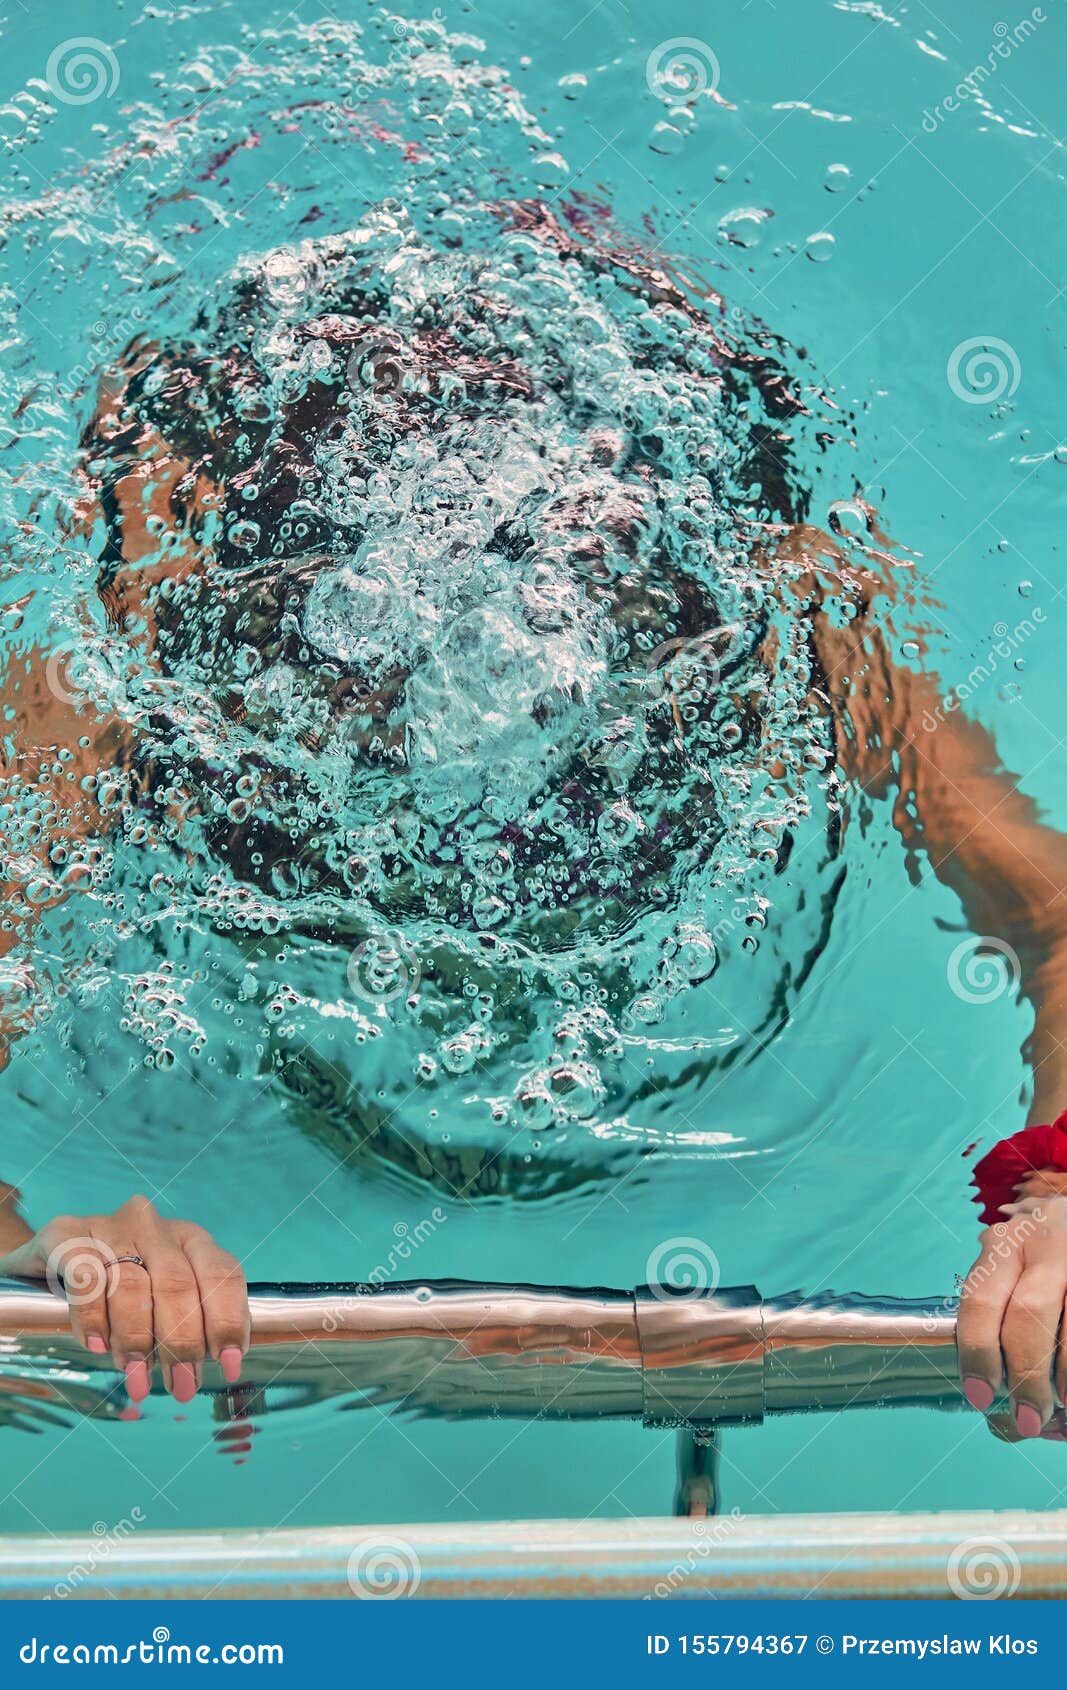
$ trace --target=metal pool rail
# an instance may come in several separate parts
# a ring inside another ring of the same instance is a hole
[[[752,1288],[689,1292],[646,1286],[630,1291],[444,1281],[417,1285],[259,1285],[251,1288],[252,1342],[239,1386],[227,1386],[212,1364],[203,1382],[220,1416],[247,1418],[340,1395],[349,1409],[365,1405],[446,1417],[633,1418],[679,1430],[676,1519],[421,1524],[138,1534],[101,1554],[92,1536],[0,1536],[0,1597],[66,1595],[81,1597],[348,1597],[359,1588],[365,1549],[400,1544],[410,1575],[405,1592],[423,1597],[541,1596],[1067,1596],[1067,1512],[745,1517],[724,1508],[718,1493],[717,1454],[721,1427],[756,1424],[767,1415],[894,1404],[962,1408],[955,1344],[955,1299],[894,1300],[853,1296],[763,1298]],[[91,1357],[72,1339],[65,1300],[40,1285],[0,1280],[0,1420],[8,1426],[124,1413],[124,1384],[106,1358]]]
[[[371,1594],[353,1569],[376,1552],[400,1556],[402,1581],[381,1593],[422,1598],[833,1598],[986,1596],[1048,1598],[1067,1596],[1067,1511],[1017,1512],[726,1517],[718,1521],[655,1519],[337,1526],[266,1531],[143,1533],[114,1545],[104,1559],[90,1536],[0,1538],[0,1598],[63,1596],[74,1598],[353,1598],[354,1589]],[[814,1633],[822,1629],[815,1612],[802,1609],[776,1629]],[[669,1624],[649,1610],[647,1630],[666,1631]],[[1011,1623],[992,1619],[989,1631],[1009,1631]]]
[[[764,1299],[751,1287],[692,1293],[645,1285],[632,1291],[442,1281],[420,1285],[264,1285],[251,1288],[252,1342],[241,1384],[269,1392],[273,1383],[308,1400],[350,1391],[375,1404],[453,1417],[482,1415],[551,1418],[639,1418],[649,1425],[704,1430],[789,1411],[842,1409],[889,1403],[953,1407],[961,1402],[955,1346],[955,1302],[848,1297]],[[91,1357],[71,1338],[65,1301],[43,1287],[0,1280],[0,1377],[47,1371],[61,1396],[64,1381],[112,1386],[110,1359]],[[206,1389],[226,1390],[216,1369],[208,1366]]]

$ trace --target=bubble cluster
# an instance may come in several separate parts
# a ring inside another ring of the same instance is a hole
[[[177,1048],[183,1043],[192,1057],[198,1056],[203,1048],[206,1036],[202,1026],[186,1007],[196,982],[175,976],[173,968],[165,965],[158,973],[135,976],[126,982],[124,1010],[120,1025],[123,1031],[133,1034],[148,1048],[145,1062],[165,1071],[175,1065]]]
[[[8,615],[7,681],[23,702],[23,741],[42,685],[68,750],[45,768],[29,750],[0,788],[14,872],[44,914],[18,932],[27,958],[41,951],[48,914],[65,903],[61,942],[76,973],[120,972],[120,1029],[155,1068],[217,1060],[237,1085],[271,1079],[283,1108],[334,1147],[358,1146],[455,1186],[460,1156],[487,1157],[497,1188],[504,1158],[580,1160],[581,1146],[646,1132],[647,1068],[675,1050],[743,1047],[781,1014],[790,965],[753,959],[783,910],[797,920],[787,864],[802,833],[828,858],[828,730],[790,572],[764,537],[797,514],[787,463],[803,406],[772,337],[684,285],[579,196],[560,196],[568,164],[499,70],[441,25],[380,18],[365,39],[353,26],[277,31],[268,64],[197,61],[197,121],[175,126],[165,99],[97,168],[102,196],[86,237],[98,294],[112,295],[97,368],[80,389],[79,434],[16,374],[3,392],[5,426],[35,440],[35,469],[2,497],[12,559],[35,585],[28,617]],[[186,203],[208,183],[216,208],[241,202],[246,136],[267,131],[343,153],[359,182],[357,204],[286,192],[203,241]],[[80,189],[35,210],[58,236],[50,281],[62,291],[62,221]],[[724,240],[754,245],[768,213],[745,207],[723,221]],[[46,1010],[60,987],[48,970],[34,985]],[[168,97],[179,108],[194,96],[178,77]],[[167,240],[195,256],[179,275]],[[501,170],[502,136],[524,165]],[[25,521],[47,499],[53,527]]]

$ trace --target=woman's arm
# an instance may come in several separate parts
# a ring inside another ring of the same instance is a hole
[[[133,1197],[111,1216],[59,1216],[35,1232],[19,1212],[19,1191],[0,1180],[0,1275],[46,1279],[65,1288],[74,1333],[92,1354],[110,1353],[126,1377],[129,1398],[138,1402],[148,1395],[152,1363],[159,1361],[166,1387],[180,1403],[189,1401],[201,1382],[205,1356],[217,1360],[228,1382],[238,1379],[249,1336],[248,1298],[240,1266],[201,1227],[161,1217],[145,1197]],[[31,939],[43,904],[26,896],[31,877],[43,882],[53,878],[57,847],[67,852],[67,867],[50,902],[79,892],[85,883],[78,869],[82,850],[109,830],[89,776],[126,766],[130,741],[121,724],[98,717],[87,703],[79,705],[50,681],[51,669],[39,653],[28,653],[10,664],[1,696],[9,736],[3,774],[16,780],[54,771],[45,783],[34,781],[52,812],[46,830],[9,854],[0,900],[7,919],[0,931],[0,956]],[[20,1027],[0,1024],[0,1071],[6,1066],[9,1043]],[[122,1256],[136,1256],[140,1261],[115,1261]]]
[[[862,614],[842,628],[820,607],[813,616],[813,637],[837,728],[839,764],[857,788],[892,803],[894,823],[911,855],[923,854],[937,878],[956,892],[974,932],[1006,943],[1018,958],[1020,990],[1033,1006],[1036,1022],[1024,1049],[1035,1078],[1030,1121],[1050,1121],[1067,1103],[1067,836],[1045,824],[1014,776],[1003,768],[990,733],[959,711],[946,707],[935,677],[894,664],[882,633]],[[1050,1425],[1067,1389],[1067,1173],[1036,1168],[1022,1172],[1013,1211],[981,1233],[980,1252],[962,1287],[957,1334],[963,1390],[971,1406],[985,1412],[1007,1380],[1016,1438],[1039,1437]]]
[[[939,880],[956,892],[973,933],[1008,945],[1018,961],[1019,989],[1034,1009],[1035,1023],[1023,1050],[1035,1079],[1029,1119],[1047,1122],[1067,1104],[1067,836],[1042,821],[1037,807],[1001,763],[994,740],[984,727],[946,704],[936,676],[895,664],[883,633],[868,615],[861,613],[843,627],[835,625],[828,610],[818,608],[813,617],[813,637],[836,726],[839,764],[854,787],[891,803],[893,822],[907,849],[914,876],[921,856]]]
[[[44,1279],[66,1292],[73,1331],[91,1354],[111,1356],[125,1373],[130,1400],[141,1401],[149,1392],[151,1367],[159,1362],[166,1387],[180,1403],[189,1401],[201,1382],[205,1357],[217,1360],[227,1381],[238,1379],[250,1336],[245,1279],[238,1262],[191,1222],[163,1218],[146,1197],[132,1197],[111,1215],[58,1216],[36,1231],[20,1214],[18,1190],[0,1181],[0,1275]],[[0,957],[31,941],[42,910],[91,884],[87,866],[96,845],[105,843],[114,820],[97,799],[97,775],[128,772],[134,740],[125,722],[101,716],[57,657],[33,648],[9,655],[0,685],[5,734],[0,750],[0,780],[34,788],[46,813],[45,825],[23,840],[9,837],[0,879]],[[175,488],[190,473],[188,465],[152,440],[142,463],[133,465],[111,490],[122,541],[119,567],[113,565],[105,602],[116,627],[134,617],[142,627],[146,658],[151,656],[155,633],[149,590],[163,574],[176,575],[199,564],[197,547],[174,548],[164,565],[154,563],[148,517],[172,517]],[[9,1043],[23,1027],[0,1023],[0,1070],[6,1065]],[[100,416],[120,402],[121,394],[103,394]],[[28,897],[31,881],[51,891]]]
[[[200,1384],[206,1355],[218,1361],[227,1380],[237,1380],[250,1334],[247,1299],[241,1267],[198,1226],[161,1217],[146,1198],[133,1198],[110,1216],[59,1216],[35,1232],[20,1213],[18,1189],[0,1180],[0,1275],[43,1279],[64,1286],[74,1333],[92,1354],[112,1353],[116,1366],[125,1371],[129,1398],[139,1402],[149,1393],[151,1365],[158,1360],[166,1387],[180,1403],[188,1401]],[[45,836],[12,855],[0,889],[0,904],[7,918],[0,932],[0,956],[31,939],[43,905],[25,896],[31,876],[43,881],[53,869],[52,853],[61,845],[76,866],[80,849],[107,831],[95,797],[82,783],[87,774],[116,767],[124,758],[126,742],[119,728],[75,707],[49,688],[44,662],[25,659],[9,671],[5,710],[16,748],[11,762],[60,770],[47,789],[52,815]],[[0,1025],[0,1071],[6,1066],[10,1041],[22,1028],[12,1022]],[[81,875],[67,873],[52,902],[81,890]],[[56,757],[60,748],[74,753],[65,764]],[[142,1265],[115,1259],[137,1255]]]
[[[5,1257],[18,1248],[28,1243],[33,1236],[32,1230],[24,1220],[19,1210],[20,1194],[17,1188],[0,1181],[0,1256]]]

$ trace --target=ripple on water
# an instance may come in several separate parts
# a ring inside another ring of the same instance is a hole
[[[4,422],[35,447],[33,473],[1,495],[14,559],[38,591],[8,628],[11,666],[47,663],[52,696],[98,722],[49,773],[28,761],[2,784],[16,852],[32,855],[41,922],[26,931],[12,988],[26,1017],[47,1010],[75,1053],[87,1027],[110,1025],[156,1071],[211,1063],[233,1098],[268,1079],[302,1124],[341,1154],[384,1155],[408,1172],[477,1190],[506,1186],[504,1147],[551,1180],[590,1147],[663,1143],[662,1091],[684,1106],[716,1064],[751,1050],[783,1011],[795,958],[820,939],[807,919],[791,964],[777,946],[779,912],[800,902],[786,868],[798,837],[813,841],[811,877],[827,859],[827,748],[803,626],[785,612],[788,565],[762,556],[757,524],[791,511],[785,419],[801,420],[780,355],[762,329],[695,297],[576,198],[550,212],[536,196],[567,181],[568,167],[506,80],[433,22],[409,27],[376,59],[352,27],[280,32],[268,76],[250,64],[236,93],[206,47],[197,81],[211,89],[199,120],[173,128],[165,102],[101,163],[88,260],[112,302],[101,353],[72,396],[83,436],[76,451],[65,416],[8,378]],[[178,275],[161,235],[207,179],[217,208],[242,191],[240,149],[251,129],[268,146],[295,132],[311,146],[348,143],[367,209],[357,216],[282,196],[220,242]],[[753,247],[770,213],[743,207],[722,220],[725,241]],[[84,189],[60,183],[35,216],[56,233]],[[506,131],[530,162],[507,182],[496,164]],[[24,509],[47,492],[59,529],[29,529]],[[57,271],[54,294],[73,303],[77,279]],[[468,1175],[455,1158],[475,1146],[488,1158]],[[67,786],[85,797],[72,837]],[[61,904],[73,880],[91,896]]]

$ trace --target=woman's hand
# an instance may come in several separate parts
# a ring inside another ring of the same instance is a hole
[[[1067,1296],[1067,1196],[1023,1196],[1009,1218],[986,1229],[981,1236],[981,1254],[967,1276],[962,1291],[957,1324],[957,1343],[964,1393],[973,1407],[984,1412],[990,1408],[1006,1370],[1016,1428],[1023,1438],[1040,1436],[1053,1413],[1052,1377],[1059,1403],[1064,1403],[1067,1390],[1067,1333],[1060,1335]]]
[[[1035,1170],[1025,1176],[1015,1187],[1016,1201],[1020,1202],[1026,1199],[1056,1196],[1067,1196],[1067,1173],[1052,1168]]]
[[[44,1279],[67,1298],[73,1332],[92,1354],[112,1352],[116,1365],[125,1372],[129,1397],[139,1402],[149,1395],[152,1358],[158,1360],[166,1388],[180,1404],[190,1401],[201,1382],[205,1355],[217,1360],[228,1383],[237,1381],[249,1340],[250,1321],[245,1278],[237,1260],[218,1246],[206,1231],[191,1222],[162,1219],[148,1199],[135,1195],[109,1216],[58,1217],[0,1259],[0,1274]]]

